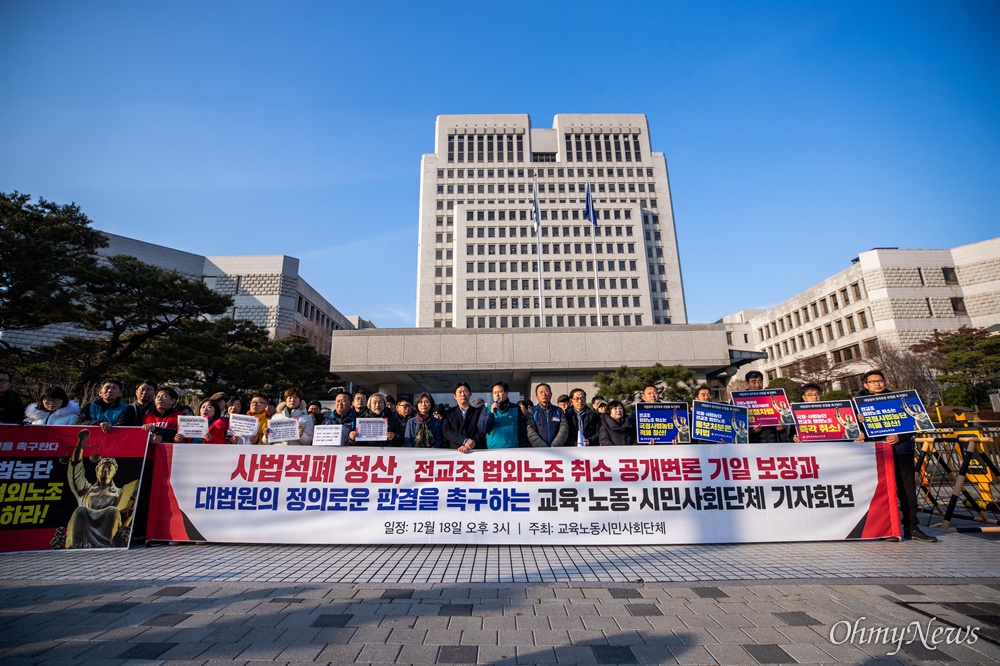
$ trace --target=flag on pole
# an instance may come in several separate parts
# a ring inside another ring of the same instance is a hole
[[[597,220],[596,211],[594,210],[591,191],[591,184],[589,178],[586,187],[586,195],[584,213],[584,217],[589,220],[594,227],[597,227]]]
[[[540,225],[540,215],[538,197],[538,191],[537,178],[533,185],[533,206],[531,216],[534,222],[536,239],[539,235]]]

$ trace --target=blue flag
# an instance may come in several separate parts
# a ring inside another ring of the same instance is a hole
[[[533,206],[531,216],[534,222],[536,238],[539,236],[540,222],[540,215],[538,199],[538,188],[537,181],[535,179],[533,189]]]
[[[597,225],[597,220],[596,211],[594,210],[591,191],[591,184],[588,179],[586,189],[586,194],[585,207],[583,212],[586,219],[590,220],[591,223],[596,229]]]

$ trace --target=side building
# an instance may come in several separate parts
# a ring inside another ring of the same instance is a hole
[[[845,270],[770,309],[743,311],[726,316],[720,323],[727,324],[730,344],[766,353],[767,358],[748,367],[762,371],[769,382],[777,378],[835,378],[834,388],[859,389],[861,374],[877,365],[881,348],[905,349],[932,336],[935,331],[948,332],[967,325],[1000,332],[1000,237],[951,249],[916,249],[878,248],[860,254]]]
[[[298,274],[299,260],[289,256],[203,256],[105,232],[109,245],[98,252],[103,256],[126,254],[163,269],[175,271],[190,278],[204,281],[211,289],[234,298],[234,306],[228,315],[234,319],[251,321],[267,329],[272,339],[294,335],[304,336],[321,353],[330,354],[333,331],[352,330],[356,327]],[[61,325],[33,331],[0,332],[4,340],[13,346],[26,347],[52,343],[70,334],[79,334],[79,329],[69,325]]]
[[[653,151],[645,114],[556,115],[550,128],[533,128],[527,114],[437,116],[434,152],[422,156],[421,170],[416,322],[418,328],[496,328],[630,326],[687,323],[683,289],[665,154]],[[599,224],[594,229],[584,217],[585,191],[589,179]],[[536,181],[540,214],[540,234],[536,237],[531,214]],[[540,249],[541,285],[538,268]]]

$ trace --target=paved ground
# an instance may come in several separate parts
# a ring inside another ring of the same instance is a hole
[[[1000,541],[996,537],[947,534],[928,530],[942,538],[938,544],[880,542],[640,547],[358,547],[197,545],[138,548],[128,552],[60,552],[0,555],[0,660],[4,664],[317,664],[441,664],[464,663],[517,664],[694,664],[999,662],[1000,654]],[[896,645],[878,640],[893,631],[915,641]],[[915,622],[927,637],[928,648],[920,643]],[[972,643],[967,626],[978,628]],[[846,622],[857,630],[850,640]]]

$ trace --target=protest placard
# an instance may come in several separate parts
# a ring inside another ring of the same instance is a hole
[[[204,438],[208,432],[208,422],[206,418],[199,416],[178,416],[178,434],[186,438],[192,439],[197,438]]]
[[[868,437],[873,438],[881,438],[891,435],[905,434],[920,431],[932,431],[936,429],[915,390],[854,397],[854,401],[862,420],[862,424]]]
[[[258,420],[254,416],[238,414],[231,414],[229,418],[230,430],[234,435],[246,437],[256,435],[259,429],[259,425]]]
[[[268,442],[285,442],[298,440],[300,436],[299,431],[299,424],[297,419],[275,418],[268,421]]]
[[[795,417],[798,435],[800,442],[829,441],[854,441],[860,437],[860,428],[854,410],[853,403],[849,400],[840,400],[814,402],[792,403],[791,408]]]
[[[658,402],[654,403],[638,402],[636,406],[635,416],[637,431],[637,444],[686,444],[691,442],[691,427],[689,417],[689,404],[680,402]]]
[[[319,425],[314,427],[312,446],[339,446],[343,445],[344,429],[343,425]]]
[[[150,434],[140,428],[116,427],[106,433],[99,426],[0,426],[0,551],[50,550],[106,548],[128,548],[137,506],[140,480]]]
[[[748,428],[748,411],[746,407],[721,403],[694,401],[692,410],[695,439],[719,443],[736,444],[748,443],[749,439]]]
[[[385,441],[388,432],[387,423],[387,419],[379,418],[359,418],[356,422],[357,435],[355,440],[359,442],[372,441]]]
[[[748,408],[749,427],[771,427],[783,425],[795,425],[795,420],[786,395],[783,389],[763,389],[759,390],[735,391],[731,393],[733,404]]]

